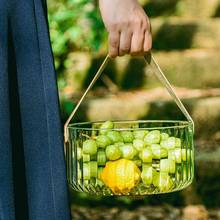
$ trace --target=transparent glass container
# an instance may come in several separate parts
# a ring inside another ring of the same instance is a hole
[[[66,145],[66,158],[68,183],[71,188],[80,192],[86,192],[91,194],[111,196],[112,195],[127,195],[136,196],[145,195],[166,193],[180,190],[186,187],[192,182],[194,174],[194,156],[193,133],[193,126],[191,122],[187,121],[157,121],[143,120],[141,121],[114,121],[114,129],[101,129],[100,127],[103,122],[90,122],[70,124],[68,126],[69,139]],[[102,147],[98,146],[96,152],[91,155],[84,153],[85,149],[83,147],[86,140],[92,140],[97,143],[97,136],[104,132],[106,136],[109,131],[117,131],[120,135],[126,131],[133,135],[133,139],[124,141],[126,138],[118,143],[109,144],[116,146],[121,153],[119,158],[111,160],[106,156],[106,150],[108,146]],[[131,156],[128,155],[128,147],[123,148],[124,145],[129,146],[134,149],[134,154]],[[144,137],[136,137],[137,131],[143,131]],[[145,145],[137,148],[139,142]],[[135,143],[134,139],[142,139]],[[155,133],[157,137],[151,137]]]

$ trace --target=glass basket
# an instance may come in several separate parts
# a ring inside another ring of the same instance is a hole
[[[156,75],[166,88],[187,119],[186,121],[164,120],[114,121],[115,122],[108,121],[76,123],[72,124],[70,122],[85,96],[105,67],[108,61],[108,55],[91,83],[67,121],[64,128],[65,134],[65,149],[67,168],[67,173],[68,183],[71,188],[79,192],[86,192],[92,194],[109,196],[114,195],[141,196],[145,195],[166,193],[180,190],[186,187],[192,182],[194,173],[194,147],[193,143],[194,123],[182,103],[176,95],[171,86],[151,55],[145,58],[147,64],[153,69]]]

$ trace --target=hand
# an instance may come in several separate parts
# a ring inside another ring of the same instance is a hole
[[[109,54],[111,57],[122,56],[129,53],[132,55],[142,55],[146,52],[150,50],[152,46],[152,38],[150,28],[150,23],[148,17],[143,9],[140,5],[137,0],[99,0],[99,4],[102,17],[106,28],[109,34]]]

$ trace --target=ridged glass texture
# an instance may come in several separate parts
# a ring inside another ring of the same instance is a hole
[[[139,181],[130,191],[116,193],[110,188],[104,184],[99,176],[88,178],[83,178],[89,174],[84,174],[83,170],[84,163],[88,163],[88,161],[83,161],[82,150],[83,142],[90,137],[96,137],[100,131],[99,126],[104,122],[77,123],[68,125],[69,139],[66,145],[66,153],[67,173],[69,186],[76,191],[99,195],[104,195],[108,196],[113,195],[124,195],[139,196],[155,194],[166,193],[181,190],[188,186],[192,182],[194,173],[194,156],[193,133],[193,128],[191,123],[187,121],[114,121],[115,126],[113,130],[122,131],[130,131],[145,130],[149,131],[158,130],[162,133],[166,133],[175,138],[180,138],[181,142],[181,161],[175,163],[175,171],[169,174],[170,185],[166,187],[167,182],[162,180],[159,188],[157,184],[145,184],[141,177]],[[151,165],[156,172],[157,176],[160,175],[160,159],[153,159]],[[96,155],[89,157],[89,161],[97,161]],[[144,163],[142,162],[138,166],[141,174]],[[140,159],[137,155],[135,160]],[[123,173],[120,175],[124,176],[127,174]],[[100,167],[105,167],[105,164]]]

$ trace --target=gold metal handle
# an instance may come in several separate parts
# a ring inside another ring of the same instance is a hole
[[[154,58],[152,54],[149,53],[144,56],[145,61],[153,71],[157,78],[167,90],[170,95],[174,100],[177,105],[188,121],[192,123],[193,130],[194,132],[194,124],[193,120],[183,104],[175,92],[170,83],[166,77],[158,64]]]
[[[174,100],[177,105],[188,121],[192,123],[193,130],[194,132],[194,123],[191,117],[183,104],[176,94],[174,90],[164,74],[155,60],[151,53],[150,52],[143,56],[146,63],[147,63],[150,68],[152,68],[153,72],[159,80],[167,90],[168,92]],[[109,62],[111,58],[107,55],[97,72],[86,90],[71,113],[64,126],[64,139],[65,143],[67,143],[69,134],[68,131],[68,126],[78,109],[87,94],[93,86],[102,73],[105,68]]]
[[[68,140],[68,126],[73,117],[87,94],[93,86],[102,73],[106,66],[110,60],[110,59],[109,55],[107,55],[97,72],[91,82],[81,98],[78,102],[77,104],[70,115],[66,122],[64,126],[64,138],[65,144]]]

